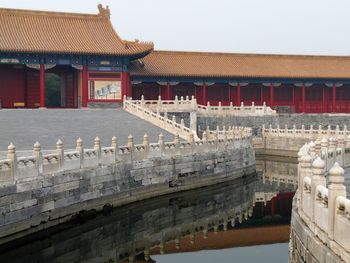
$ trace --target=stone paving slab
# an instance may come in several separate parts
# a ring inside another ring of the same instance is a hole
[[[33,146],[36,141],[40,142],[43,150],[50,150],[55,148],[55,144],[59,138],[62,140],[66,149],[71,149],[75,147],[75,142],[79,136],[84,140],[84,146],[92,149],[94,137],[99,136],[103,146],[109,146],[113,135],[117,136],[119,145],[125,145],[129,134],[134,136],[135,143],[141,143],[145,133],[149,134],[150,142],[157,142],[159,133],[163,133],[166,141],[173,141],[173,135],[124,111],[121,107],[118,109],[37,109],[29,110],[25,109],[21,110],[0,110],[0,153],[7,150],[8,143],[13,142],[18,150],[32,150]]]

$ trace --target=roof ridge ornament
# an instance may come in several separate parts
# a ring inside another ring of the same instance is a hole
[[[102,4],[98,4],[99,16],[103,16],[102,17],[110,19],[110,14],[111,16],[110,10],[108,5],[106,5],[105,9]]]

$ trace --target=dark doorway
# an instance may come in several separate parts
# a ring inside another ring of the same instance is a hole
[[[46,99],[46,103],[47,107],[60,107],[65,106],[61,103],[62,101],[62,84],[63,86],[62,78],[58,74],[52,73],[46,73],[45,76],[45,85]]]

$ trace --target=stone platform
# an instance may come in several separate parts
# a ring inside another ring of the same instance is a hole
[[[111,143],[110,139],[116,135],[121,146],[126,144],[128,135],[132,134],[135,139],[135,143],[141,143],[144,134],[147,133],[151,142],[158,141],[158,134],[163,133],[166,141],[172,140],[173,136],[162,129],[140,119],[126,112],[122,108],[116,109],[88,109],[84,110],[78,109],[55,109],[33,110],[0,110],[0,153],[7,150],[7,147],[11,141],[16,145],[18,151],[24,150],[28,150],[32,151],[34,143],[39,141],[43,149],[53,149],[58,139],[61,139],[65,145],[74,145],[79,136],[85,141],[93,142],[93,139],[98,135],[102,141],[102,145],[109,146]]]

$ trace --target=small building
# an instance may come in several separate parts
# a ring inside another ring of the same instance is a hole
[[[350,57],[342,56],[307,56],[189,52],[155,51],[153,43],[121,40],[111,24],[109,8],[98,5],[98,15],[34,11],[28,10],[0,9],[0,103],[2,108],[34,108],[39,107],[74,108],[115,103],[120,103],[124,95],[138,99],[143,95],[148,99],[172,99],[176,96],[195,96],[200,104],[216,105],[220,102],[224,105],[252,104],[261,105],[265,103],[281,112],[296,113],[350,112]]]
[[[129,76],[128,67],[131,61],[143,57],[153,50],[153,43],[130,42],[122,40],[115,31],[111,23],[109,9],[98,5],[99,13],[95,15],[7,9],[0,9],[0,100],[3,108],[31,108],[42,107],[69,108],[86,107],[88,103],[103,102],[121,102],[124,95],[130,94]]]

